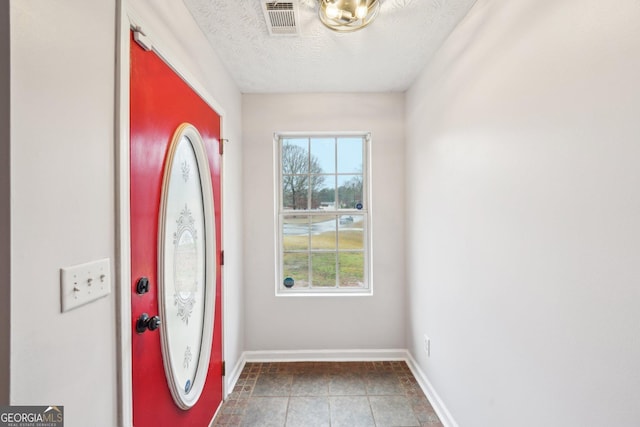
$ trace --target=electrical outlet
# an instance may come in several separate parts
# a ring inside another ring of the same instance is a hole
[[[65,312],[105,296],[111,292],[111,276],[110,261],[109,258],[61,269],[61,311]]]
[[[425,333],[424,338],[424,349],[427,356],[428,357],[430,357],[430,349],[431,351],[430,344],[430,339]]]

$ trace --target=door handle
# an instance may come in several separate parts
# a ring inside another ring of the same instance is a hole
[[[159,328],[161,324],[161,320],[159,316],[155,316],[151,317],[146,313],[142,313],[136,322],[136,333],[140,334],[144,333],[146,330],[153,331]]]

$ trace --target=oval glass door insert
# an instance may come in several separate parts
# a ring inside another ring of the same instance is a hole
[[[165,165],[159,218],[158,263],[159,306],[162,321],[161,334],[163,363],[170,390],[176,404],[183,409],[188,409],[196,403],[204,387],[211,353],[215,298],[216,263],[206,261],[215,259],[216,244],[213,194],[207,156],[202,138],[195,127],[186,123],[179,126],[174,134]]]

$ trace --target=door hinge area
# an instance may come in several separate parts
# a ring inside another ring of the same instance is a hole
[[[226,376],[226,361],[222,361],[221,370],[221,374],[222,376]]]
[[[145,33],[140,26],[136,26],[133,30],[134,34],[134,38],[135,42],[139,45],[146,51],[151,51],[153,47],[153,44],[151,40]]]
[[[220,265],[223,266],[224,266],[224,250],[221,250],[220,253]]]
[[[219,146],[219,154],[222,155],[224,154],[224,145],[227,141],[228,143],[228,139],[220,139]]]

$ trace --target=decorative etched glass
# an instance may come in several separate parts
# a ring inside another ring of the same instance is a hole
[[[159,223],[159,301],[162,324],[161,330],[164,367],[173,398],[179,407],[186,410],[195,404],[204,386],[210,356],[213,331],[213,318],[216,271],[215,261],[206,263],[207,259],[213,259],[216,252],[213,202],[211,180],[205,148],[199,133],[192,125],[183,124],[176,131],[166,160]]]

